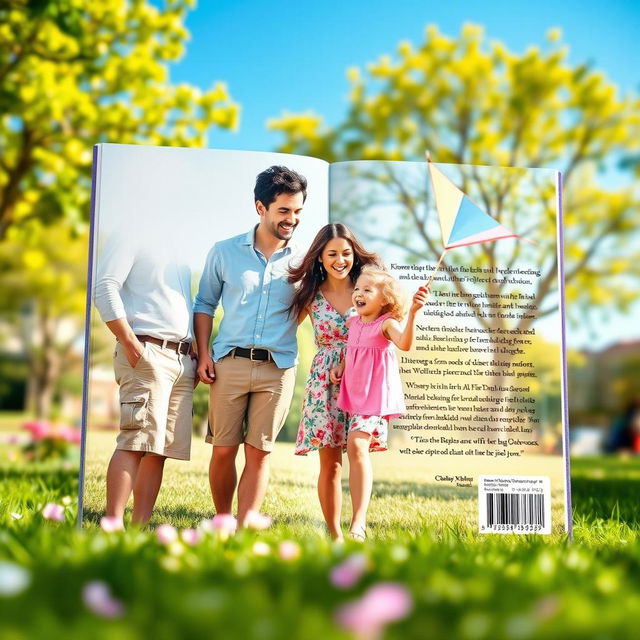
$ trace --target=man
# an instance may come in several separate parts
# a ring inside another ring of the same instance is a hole
[[[287,279],[290,261],[300,253],[290,241],[299,221],[306,195],[307,179],[285,167],[273,166],[258,175],[254,191],[255,203],[260,222],[249,232],[215,244],[208,255],[194,306],[194,328],[199,357],[198,374],[201,381],[210,385],[209,421],[210,429],[207,439],[213,446],[209,475],[213,500],[217,513],[230,513],[235,490],[238,485],[238,524],[244,527],[251,513],[259,510],[265,495],[269,477],[269,455],[287,414],[293,393],[297,355],[296,330],[298,321],[287,312],[293,290]],[[224,313],[213,347],[213,360],[208,351],[213,316],[220,300]],[[235,459],[241,443],[244,447],[245,465],[238,484],[235,466]]]
[[[150,519],[162,481],[164,463],[167,457],[183,460],[189,460],[192,428],[192,398],[196,363],[190,358],[191,322],[190,268],[168,257],[167,237],[151,238],[149,233],[127,233],[110,238],[99,260],[94,302],[103,320],[117,340],[114,356],[114,370],[119,389],[121,410],[120,427],[116,448],[107,469],[107,516],[116,520],[116,526],[122,527],[125,508],[132,490],[134,495],[132,523],[144,526]]]

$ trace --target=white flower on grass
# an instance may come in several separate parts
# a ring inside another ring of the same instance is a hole
[[[201,532],[210,534],[214,532],[213,523],[212,519],[204,519],[198,524],[197,530]]]
[[[262,530],[266,529],[270,527],[272,523],[271,517],[254,510],[250,510],[247,514],[245,524],[247,528],[255,530]]]
[[[186,528],[181,531],[180,536],[184,543],[190,546],[195,546],[201,541],[202,537],[202,533],[196,529],[190,528]]]
[[[167,553],[171,556],[177,557],[182,555],[184,553],[185,549],[184,545],[177,540],[169,543],[165,545]]]
[[[164,523],[160,525],[156,530],[156,535],[159,541],[164,544],[170,544],[175,542],[178,538],[178,532],[176,528],[172,525]]]
[[[267,556],[270,554],[271,550],[270,546],[266,543],[262,541],[257,541],[252,545],[252,550],[255,555],[262,556]]]
[[[301,554],[300,546],[296,542],[289,540],[284,540],[279,543],[278,548],[278,555],[283,561],[290,562],[297,560]]]
[[[100,526],[103,531],[110,533],[124,530],[124,525],[122,519],[120,518],[109,516],[103,516],[100,521]]]
[[[19,520],[23,518],[23,514],[22,514],[18,512],[13,512],[10,514],[13,520]]]
[[[212,519],[201,523],[200,528],[216,534],[219,539],[226,540],[237,531],[237,520],[232,514],[216,514]]]
[[[17,595],[23,591],[29,586],[31,579],[29,572],[24,568],[12,562],[0,562],[0,597],[9,597]]]

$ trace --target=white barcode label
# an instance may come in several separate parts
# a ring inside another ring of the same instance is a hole
[[[478,478],[479,529],[480,533],[517,533],[521,534],[536,533],[551,534],[551,504],[550,481],[548,477],[540,476],[492,476],[484,475]]]

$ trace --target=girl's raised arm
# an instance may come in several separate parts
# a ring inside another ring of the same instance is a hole
[[[429,287],[425,286],[421,286],[414,295],[404,328],[402,328],[399,322],[393,318],[389,318],[384,321],[382,327],[383,334],[400,349],[407,352],[412,347],[415,331],[415,321],[417,312],[423,307],[427,300],[429,293]]]

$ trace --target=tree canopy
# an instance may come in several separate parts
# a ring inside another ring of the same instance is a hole
[[[92,146],[101,142],[186,146],[205,146],[210,129],[236,127],[240,108],[232,101],[224,83],[216,83],[206,92],[188,84],[171,84],[168,65],[183,56],[188,33],[183,23],[191,0],[166,0],[161,6],[146,0],[0,0],[0,274],[5,285],[0,299],[0,309],[14,321],[15,336],[23,339],[23,349],[30,365],[31,397],[37,400],[37,415],[48,415],[59,375],[78,359],[77,346],[83,323],[86,291],[86,262],[91,189]]]
[[[608,189],[598,175],[599,168],[610,173],[613,164],[640,146],[640,101],[637,95],[620,96],[616,87],[602,73],[585,64],[569,65],[567,48],[561,44],[559,30],[550,30],[545,48],[531,47],[522,54],[510,53],[502,43],[487,42],[480,26],[466,25],[457,39],[449,38],[432,26],[426,28],[425,40],[417,47],[407,42],[400,43],[396,56],[384,55],[364,71],[354,68],[347,71],[351,86],[349,111],[343,121],[329,127],[316,113],[286,114],[270,122],[270,127],[285,136],[278,150],[315,156],[329,161],[370,159],[385,160],[422,160],[427,148],[436,162],[462,164],[558,168],[563,174],[567,297],[576,313],[614,303],[624,309],[636,298],[640,259],[637,231],[640,214],[637,191],[624,176],[622,165]],[[413,231],[421,235],[419,206],[389,182],[389,194],[417,225]],[[488,194],[488,201],[496,201],[500,193]]]
[[[162,9],[144,0],[0,0],[0,241],[13,228],[32,218],[47,223],[59,218],[80,222],[87,218],[90,189],[91,147],[97,142],[144,143],[161,145],[204,146],[207,132],[213,126],[229,128],[236,126],[239,111],[221,82],[206,92],[187,84],[170,84],[168,64],[182,57],[188,33],[183,24],[186,11],[192,3],[187,0],[166,0]]]

